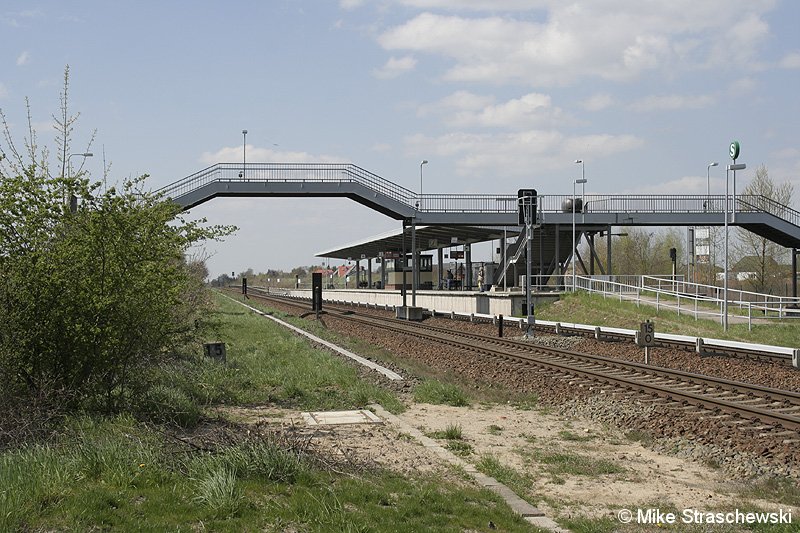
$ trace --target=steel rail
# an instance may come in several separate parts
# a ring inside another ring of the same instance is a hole
[[[776,354],[768,352],[755,350],[749,350],[705,344],[703,350],[709,354],[728,355],[752,359],[778,362],[791,365],[792,361],[791,356],[783,354]],[[697,347],[693,342],[667,339],[656,339],[656,347],[687,349],[693,351]],[[594,338],[595,333],[592,331],[560,324],[558,335],[565,335],[580,336],[588,338]],[[631,342],[631,336],[623,333],[617,333],[603,329],[601,333],[604,339],[616,341]],[[535,326],[536,331],[557,334],[555,326],[538,323]],[[476,317],[475,322],[491,323],[491,320]],[[517,325],[513,323],[508,325]]]
[[[757,392],[759,401],[769,399],[759,394],[771,395],[774,403],[779,403],[782,409],[800,407],[800,403],[788,407],[785,402],[797,402],[800,394],[701,375],[660,368],[559,349],[490,338],[492,344],[515,350],[510,351],[476,345],[459,339],[465,337],[486,342],[487,336],[453,331],[433,326],[414,324],[358,314],[348,310],[337,313],[334,317],[354,321],[392,331],[413,336],[482,354],[544,367],[571,375],[580,375],[593,381],[608,384],[612,383],[623,388],[691,404],[701,408],[724,412],[744,418],[755,419],[787,428],[800,431],[800,417],[775,410],[690,391],[675,386],[648,382],[645,378],[659,378],[668,379],[681,385],[718,387],[722,386],[735,387],[726,391],[743,393],[750,401]],[[606,365],[618,370],[639,372],[639,377],[631,377],[608,373],[607,368],[601,370],[573,366],[576,361],[583,364]],[[301,306],[297,302],[286,298],[259,296],[260,300],[276,300],[290,305]],[[553,359],[557,357],[568,358],[571,364]],[[328,305],[329,310],[337,307]]]

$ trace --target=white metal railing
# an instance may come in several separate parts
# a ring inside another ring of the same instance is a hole
[[[717,287],[687,282],[677,276],[674,280],[671,276],[629,276],[576,276],[575,289],[593,293],[602,294],[604,298],[611,297],[617,298],[621,301],[633,301],[639,306],[643,303],[655,306],[657,311],[662,308],[675,311],[679,314],[690,314],[696,319],[702,317],[723,320],[724,303],[722,290]],[[747,319],[748,328],[752,328],[753,318],[766,319],[800,318],[800,314],[797,310],[800,305],[800,298],[774,296],[744,291],[734,291],[728,290],[728,312]],[[566,289],[572,290],[572,278],[568,275],[563,282]]]

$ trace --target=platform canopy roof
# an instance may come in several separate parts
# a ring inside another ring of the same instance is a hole
[[[459,225],[457,226],[417,226],[416,231],[417,243],[420,251],[425,251],[460,246],[502,238],[505,232],[507,237],[516,237],[519,233],[519,226],[508,226],[480,227]],[[356,260],[380,257],[383,252],[398,252],[403,250],[403,230],[396,230],[315,254],[319,257],[323,257],[347,260]],[[407,253],[411,252],[411,227],[407,226],[405,233],[405,244]]]

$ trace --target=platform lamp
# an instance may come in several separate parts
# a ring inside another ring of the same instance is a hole
[[[423,192],[423,165],[428,164],[428,160],[422,160],[420,164],[420,186],[419,199],[417,203],[417,207],[419,207],[421,201],[421,197]]]
[[[245,180],[246,160],[246,136],[248,132],[246,129],[242,129],[243,139],[243,167],[241,175],[242,179]]]
[[[71,178],[71,168],[70,159],[75,156],[79,156],[85,158],[89,157],[93,157],[93,152],[85,152],[83,153],[78,153],[70,154],[67,159],[67,181],[69,182]],[[71,212],[75,212],[77,209],[77,198],[74,194],[72,190],[72,185],[70,182],[69,201],[69,207]]]
[[[572,216],[572,257],[571,263],[572,269],[572,291],[576,291],[576,266],[575,262],[576,250],[576,222],[575,218],[576,204],[576,185],[580,183],[583,187],[587,181],[584,177],[580,179],[573,180]],[[576,162],[583,162],[580,160],[576,160]],[[583,209],[583,205],[581,205],[581,209]]]
[[[707,239],[708,253],[708,259],[707,259],[709,267],[708,270],[708,281],[710,286],[712,280],[712,276],[713,268],[712,270],[710,247],[711,247],[710,228],[708,226],[708,235]],[[707,209],[710,209],[710,168],[718,166],[720,162],[710,162],[707,166]]]

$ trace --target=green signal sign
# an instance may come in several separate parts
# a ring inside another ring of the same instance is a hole
[[[738,141],[732,141],[729,147],[729,154],[732,160],[735,161],[739,157],[740,151],[740,145]]]

